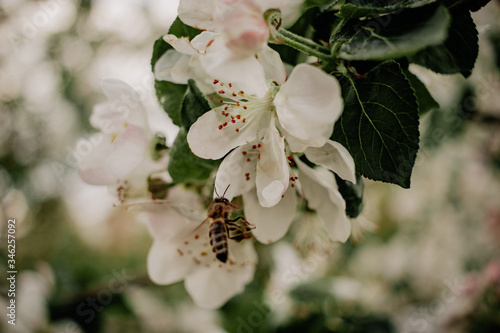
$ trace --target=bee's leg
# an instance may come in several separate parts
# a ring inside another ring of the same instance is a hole
[[[228,231],[228,238],[240,242],[244,239],[247,239],[252,237],[251,232],[250,234],[250,229],[245,226],[243,226],[231,223],[227,223]]]
[[[248,222],[244,217],[240,215],[234,219],[230,219],[226,220],[226,223],[230,225],[234,225],[238,224],[235,222],[241,221],[244,223],[246,228],[250,229],[254,229],[255,227],[255,226]]]

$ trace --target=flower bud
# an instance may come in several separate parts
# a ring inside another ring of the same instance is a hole
[[[222,28],[222,32],[226,42],[226,47],[237,55],[246,56],[253,55],[260,51],[267,43],[269,36],[269,28],[263,18],[256,15],[252,15],[246,11],[242,13],[234,13],[223,20]]]

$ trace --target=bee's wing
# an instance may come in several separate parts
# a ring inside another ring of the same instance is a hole
[[[206,225],[207,227],[210,223],[209,221],[213,220],[211,218],[207,218],[202,222],[201,223],[201,224],[197,226],[194,230],[195,231],[205,226]]]
[[[187,205],[179,203],[174,203],[167,200],[152,200],[148,201],[141,201],[130,203],[125,206],[127,210],[143,211],[146,210],[155,210],[160,211],[168,208],[173,209],[183,216],[191,220],[198,221],[203,220],[204,216],[203,212],[202,212]]]

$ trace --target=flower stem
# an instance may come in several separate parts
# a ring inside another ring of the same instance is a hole
[[[324,61],[331,62],[334,60],[330,53],[329,49],[321,45],[317,44],[310,40],[301,36],[295,34],[289,31],[281,28],[273,32],[273,36],[276,41],[281,42],[285,44],[309,55],[314,56]]]
[[[302,52],[315,57],[328,63],[332,63],[335,59],[330,55],[330,49],[311,40],[291,32],[280,27],[281,25],[281,13],[277,10],[271,9],[264,14],[270,28],[271,40],[277,43],[284,44],[294,48]]]
[[[326,47],[322,45],[318,44],[311,40],[302,36],[293,33],[287,30],[283,29],[280,29],[277,31],[288,38],[293,39],[313,49],[315,49],[324,53],[329,54],[330,50]]]
[[[337,34],[343,28],[347,21],[345,18],[342,18],[336,25],[331,34],[331,36],[333,36]],[[333,44],[331,53],[334,58],[338,57],[337,56],[338,51],[342,43],[338,41]]]

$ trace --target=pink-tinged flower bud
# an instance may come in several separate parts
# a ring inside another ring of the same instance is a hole
[[[266,45],[269,38],[269,28],[263,18],[245,12],[240,14],[234,14],[225,18],[222,25],[222,32],[226,42],[225,46],[236,55],[241,56],[250,56],[255,54],[261,50]]]

